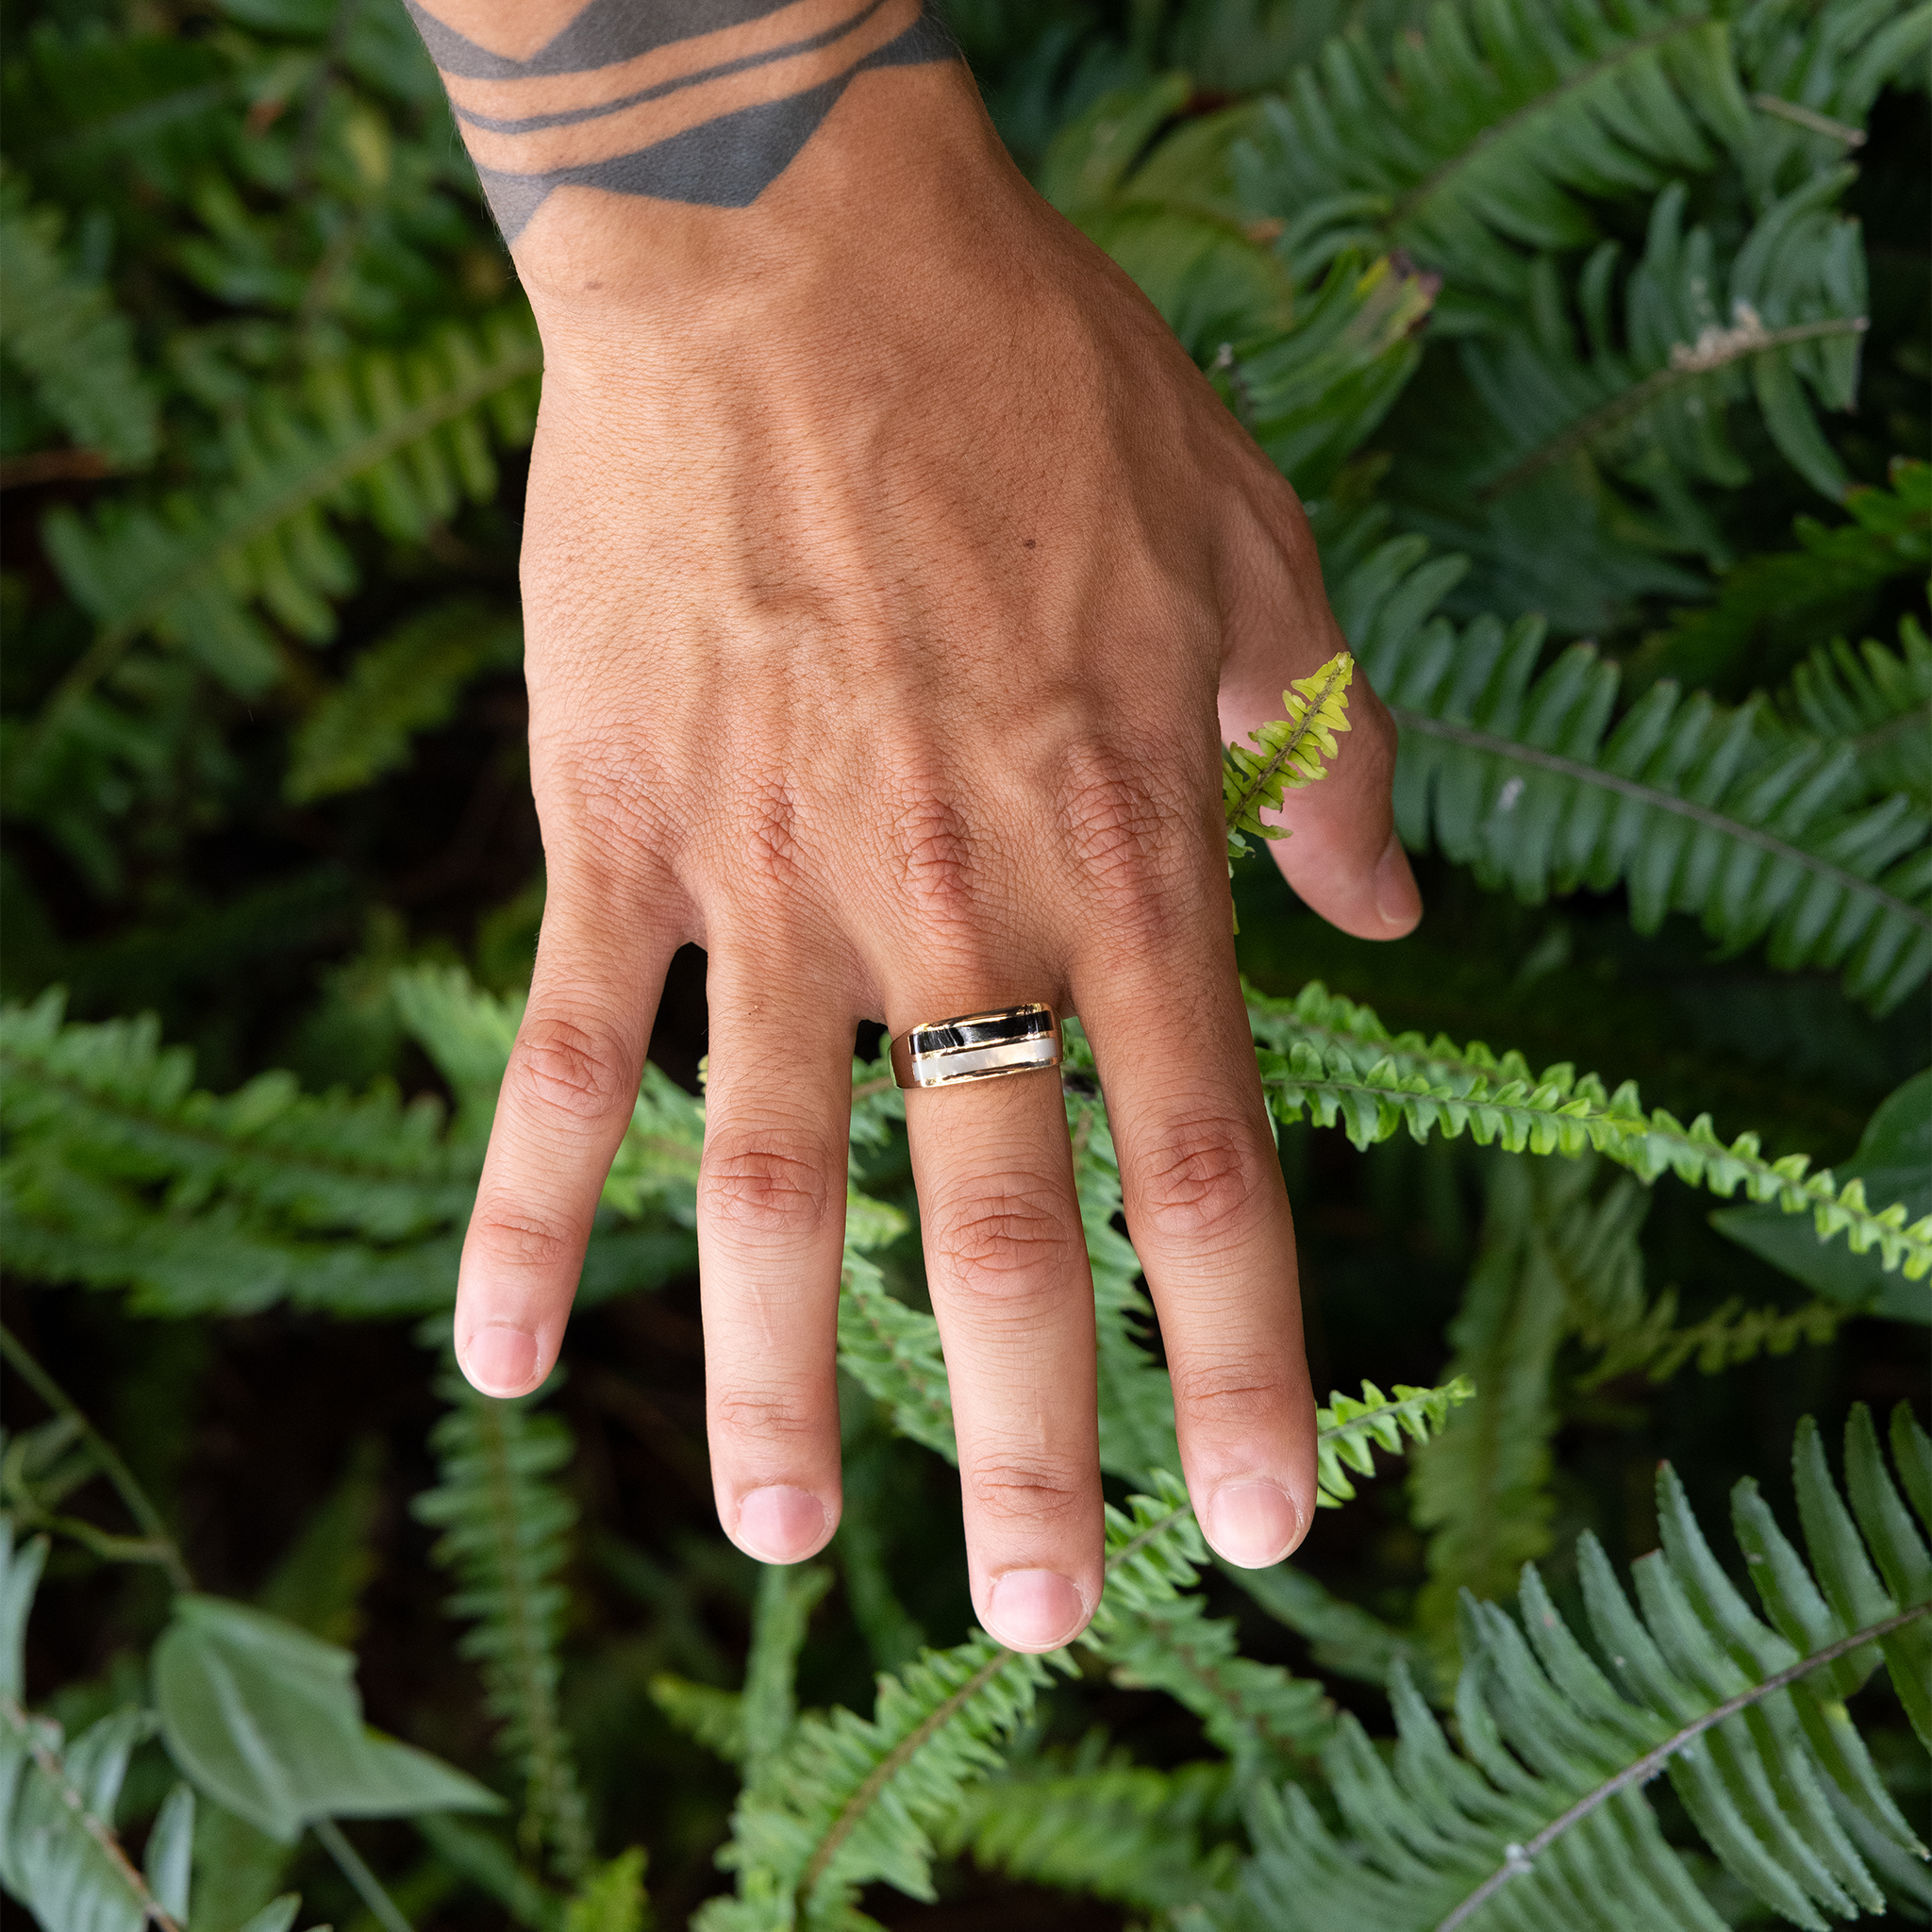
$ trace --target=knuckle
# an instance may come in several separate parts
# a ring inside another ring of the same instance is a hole
[[[536,1012],[526,1016],[511,1052],[508,1079],[520,1095],[545,1111],[581,1123],[599,1122],[621,1110],[627,1112],[635,1096],[630,1084],[620,1071],[625,1059],[614,1036],[596,1023]]]
[[[828,1198],[826,1150],[809,1135],[767,1129],[717,1135],[706,1146],[700,1173],[700,1208],[708,1219],[752,1235],[801,1236],[814,1232],[824,1223]]]
[[[581,1238],[575,1232],[532,1216],[479,1209],[469,1226],[468,1239],[472,1250],[491,1267],[543,1272],[568,1266],[575,1261]]]
[[[1134,764],[1107,750],[1088,747],[1070,756],[1059,802],[1059,817],[1075,872],[1088,898],[1111,921],[1141,928],[1165,924],[1164,909],[1184,865],[1186,824],[1181,784],[1150,763]]]
[[[785,887],[796,884],[805,871],[800,840],[799,808],[790,790],[781,782],[770,782],[760,785],[742,811],[741,824],[750,875],[767,886]]]
[[[1286,1369],[1276,1374],[1253,1359],[1228,1358],[1221,1361],[1171,1363],[1172,1382],[1176,1407],[1194,1424],[1246,1437],[1278,1423],[1294,1394]]]
[[[943,927],[960,924],[971,918],[973,895],[973,854],[962,814],[948,800],[924,793],[908,800],[894,812],[891,829],[901,885],[916,913],[930,923]]]
[[[785,1442],[814,1437],[822,1424],[819,1413],[790,1391],[744,1385],[726,1387],[712,1393],[708,1403],[710,1425],[715,1430],[749,1440]]]
[[[1201,1113],[1164,1123],[1151,1148],[1134,1167],[1135,1219],[1154,1233],[1173,1240],[1222,1234],[1241,1221],[1259,1193],[1264,1174],[1251,1135],[1227,1114]]]
[[[1045,1288],[1049,1277],[1071,1264],[1082,1245],[1062,1190],[1042,1176],[1012,1175],[983,1187],[972,1196],[939,1203],[934,1211],[928,1238],[936,1259],[949,1278],[969,1291],[1004,1297]]]
[[[1048,1524],[1062,1521],[1084,1509],[1091,1490],[1074,1466],[1063,1460],[1037,1456],[995,1456],[975,1459],[967,1479],[970,1493],[978,1509],[990,1518],[1009,1523]]]

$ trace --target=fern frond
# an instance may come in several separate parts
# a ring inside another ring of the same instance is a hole
[[[513,667],[521,661],[522,631],[514,617],[475,600],[461,599],[439,606],[406,622],[358,653],[346,682],[328,691],[308,713],[293,735],[283,792],[293,804],[364,787],[408,761],[411,736],[448,721],[466,684],[481,674]]]
[[[1641,1368],[1653,1384],[1670,1379],[1694,1358],[1699,1374],[1709,1374],[1756,1359],[1760,1353],[1783,1356],[1801,1344],[1826,1345],[1858,1308],[1820,1297],[1794,1308],[1746,1307],[1740,1296],[1729,1299],[1699,1322],[1676,1326],[1678,1298],[1675,1290],[1665,1290],[1635,1325],[1602,1340],[1603,1357],[1576,1386],[1587,1391]]]
[[[1171,1383],[1145,1345],[1154,1309],[1141,1280],[1141,1264],[1129,1240],[1113,1224],[1124,1209],[1118,1158],[1102,1102],[1069,1095],[1068,1109],[1076,1189],[1092,1280],[1095,1307],[1100,1459],[1103,1470],[1137,1484],[1147,1481],[1150,1471],[1178,1464]],[[1066,1028],[1070,1065],[1083,1071],[1091,1061],[1091,1050],[1075,1021]]]
[[[1931,1492],[1910,1479],[1916,1524],[1887,1473],[1867,1411],[1855,1409],[1846,1434],[1849,1510],[1826,1470],[1814,1428],[1800,1430],[1797,1471],[1809,1567],[1786,1539],[1748,1479],[1733,1492],[1733,1521],[1766,1617],[1755,1614],[1710,1551],[1668,1463],[1658,1472],[1657,1499],[1663,1548],[1637,1564],[1635,1609],[1592,1535],[1580,1543],[1583,1595],[1607,1673],[1569,1630],[1532,1564],[1522,1573],[1522,1624],[1494,1606],[1465,1600],[1457,1753],[1406,1678],[1393,1690],[1400,1743],[1386,1758],[1346,1716],[1325,1763],[1348,1838],[1337,1838],[1303,1791],[1291,1787],[1254,1808],[1257,1855],[1244,1874],[1242,1907],[1224,1922],[1283,1932],[1347,1924],[1371,1932],[1450,1932],[1518,1925],[1718,1928],[1722,1924],[1660,1831],[1641,1786],[1665,1773],[1696,1830],[1729,1873],[1778,1914],[1824,1932],[1824,1916],[1886,1909],[1862,1845],[1906,1862],[1926,1854],[1878,1775],[1842,1701],[1883,1657],[1903,1701],[1924,1734],[1932,1673]],[[1903,1407],[1893,1427],[1901,1467],[1932,1461],[1932,1447]]]
[[[1475,1397],[1477,1388],[1465,1376],[1456,1374],[1440,1386],[1425,1388],[1396,1383],[1392,1399],[1366,1381],[1359,1400],[1333,1391],[1329,1407],[1317,1409],[1318,1507],[1338,1507],[1357,1494],[1345,1470],[1374,1475],[1374,1447],[1397,1455],[1404,1453],[1405,1438],[1421,1446],[1442,1429],[1453,1409]]]
[[[1756,0],[1735,15],[1734,35],[1741,76],[1754,108],[1764,118],[1746,170],[1754,185],[1795,178],[1862,146],[1865,123],[1883,85],[1908,75],[1932,45],[1932,9],[1922,0],[1847,0],[1817,7],[1803,0]]]
[[[61,255],[63,216],[55,208],[28,207],[25,187],[15,175],[0,181],[0,334],[8,356],[31,377],[39,402],[80,447],[95,450],[115,468],[136,469],[153,460],[158,440],[155,399],[134,358],[132,327],[102,284],[78,273]]]
[[[1614,1213],[1608,1224],[1590,1193],[1591,1163],[1560,1165],[1507,1158],[1491,1170],[1479,1256],[1449,1333],[1453,1370],[1474,1381],[1474,1396],[1411,1462],[1412,1520],[1427,1534],[1427,1581],[1417,1599],[1416,1623],[1445,1647],[1461,1591],[1501,1595],[1524,1562],[1547,1552],[1554,1511],[1551,1443],[1557,1424],[1554,1372],[1557,1350],[1579,1307],[1617,1293],[1603,1283],[1634,1273],[1641,1306],[1640,1214]],[[1607,1205],[1624,1206],[1614,1190]]]
[[[762,1566],[743,1690],[738,1706],[746,1783],[760,1782],[782,1751],[795,1724],[794,1677],[810,1613],[831,1586],[834,1572],[823,1565]]]
[[[876,1264],[848,1249],[843,1261],[838,1318],[839,1364],[888,1409],[895,1429],[956,1464],[958,1457],[944,1362],[935,1319],[891,1295]]]
[[[0,1515],[0,1883],[46,1926],[85,1924],[101,1932],[142,1932],[150,1925],[179,1932],[189,1914],[189,1851],[192,1836],[193,1798],[184,1786],[170,1795],[150,1835],[145,1874],[131,1860],[114,1829],[115,1809],[131,1753],[156,1728],[150,1713],[127,1709],[102,1719],[69,1743],[58,1724],[23,1709],[25,1629],[48,1548],[43,1538],[17,1551],[10,1520]]]
[[[1748,148],[1755,129],[1738,81],[1724,24],[1694,0],[1589,0],[1558,9],[1536,0],[1502,0],[1477,8],[1443,3],[1429,9],[1421,31],[1375,44],[1360,33],[1332,40],[1269,107],[1269,125],[1236,164],[1245,209],[1287,225],[1281,246],[1303,282],[1348,248],[1377,255],[1396,246],[1460,284],[1516,297],[1525,289],[1525,249],[1565,249],[1594,241],[1597,230],[1581,199],[1657,188],[1673,175],[1708,170],[1722,151]]]
[[[1894,458],[1888,488],[1855,487],[1842,498],[1848,520],[1829,527],[1806,515],[1794,520],[1795,550],[1746,558],[1721,575],[1712,603],[1674,612],[1669,627],[1647,638],[1626,665],[1625,692],[1634,697],[1666,675],[1694,690],[1750,674],[1763,661],[1790,662],[1795,645],[1860,625],[1874,593],[1890,579],[1924,576],[1932,563],[1932,464]],[[1826,741],[1845,736],[1846,707],[1827,702],[1814,717],[1807,708],[1793,708],[1791,691],[1778,701],[1778,708],[1796,727]],[[1852,705],[1861,711],[1867,700],[1857,694]]]
[[[873,1718],[865,1721],[843,1709],[803,1717],[758,1790],[746,1790],[733,1816],[733,1838],[719,1861],[740,1873],[739,1897],[708,1905],[692,1923],[704,1932],[777,1932],[777,1928],[851,1926],[853,1898],[859,1885],[880,1878],[914,1897],[931,1898],[929,1831],[949,1813],[965,1783],[998,1767],[1001,1744],[1029,1711],[1048,1672],[1045,1659],[1004,1650],[981,1632],[946,1653],[927,1653],[897,1676],[881,1676]]]
[[[1707,230],[1683,227],[1687,189],[1672,184],[1654,204],[1643,257],[1628,277],[1622,330],[1613,329],[1611,292],[1621,256],[1617,243],[1603,242],[1582,269],[1575,294],[1586,325],[1581,344],[1567,321],[1555,261],[1544,256],[1528,276],[1530,325],[1473,340],[1463,346],[1462,362],[1494,425],[1494,443],[1459,477],[1486,503],[1533,484],[1551,468],[1586,458],[1669,500],[1690,480],[1738,487],[1750,474],[1724,434],[1727,410],[1751,392],[1778,448],[1813,487],[1835,500],[1844,495],[1848,479],[1816,422],[1807,387],[1824,408],[1848,409],[1856,399],[1859,341],[1867,328],[1865,267],[1857,225],[1830,209],[1855,174],[1846,167],[1820,175],[1765,210],[1728,263],[1721,263]]]
[[[452,1370],[440,1376],[439,1391],[452,1406],[431,1433],[441,1481],[412,1502],[412,1514],[443,1532],[432,1553],[457,1581],[449,1612],[472,1625],[460,1649],[479,1663],[489,1707],[502,1726],[498,1748],[525,1783],[525,1805],[519,1834],[526,1861],[533,1862],[546,1846],[558,1875],[575,1883],[588,1871],[592,1851],[570,1742],[559,1710],[558,1645],[569,1594],[557,1576],[567,1558],[576,1507],[552,1478],[570,1459],[575,1448],[565,1424],[555,1416],[532,1413],[529,1405],[481,1396]]]
[[[1223,754],[1224,807],[1230,859],[1249,855],[1249,837],[1274,841],[1289,836],[1283,827],[1262,824],[1261,812],[1280,810],[1287,791],[1317,782],[1326,775],[1326,762],[1340,755],[1336,734],[1352,729],[1347,717],[1347,692],[1355,666],[1349,653],[1343,652],[1282,693],[1283,716],[1250,736],[1249,746],[1229,744]]]
[[[1335,602],[1361,665],[1403,728],[1394,797],[1404,841],[1424,847],[1432,835],[1449,856],[1531,904],[1574,889],[1626,888],[1636,928],[1652,932],[1671,911],[1692,913],[1729,950],[1765,941],[1774,966],[1841,969],[1850,991],[1882,1012],[1898,1003],[1932,972],[1932,878],[1924,813],[1903,796],[1859,808],[1855,751],[1761,729],[1762,700],[1731,710],[1657,682],[1611,727],[1620,675],[1588,644],[1574,645],[1539,675],[1541,624],[1477,619],[1459,633],[1426,612],[1448,586],[1445,572],[1424,563],[1427,545],[1414,538],[1386,541],[1339,589]]]
[[[741,1693],[689,1681],[667,1672],[652,1677],[649,1688],[653,1703],[681,1730],[728,1763],[741,1763],[746,1753]]]
[[[589,1872],[564,1909],[560,1932],[649,1932],[651,1914],[644,1884],[647,1852],[641,1846],[626,1851]]]
[[[1418,271],[1405,259],[1383,255],[1367,262],[1351,254],[1337,261],[1319,287],[1299,296],[1293,327],[1223,342],[1207,372],[1257,444],[1305,496],[1323,492],[1383,419],[1418,367],[1422,352],[1419,338],[1436,299],[1440,279]]]
[[[1862,785],[1870,795],[1903,793],[1921,808],[1932,813],[1932,641],[1909,615],[1902,621],[1897,651],[1869,640],[1855,649],[1841,640],[1817,647],[1795,670],[1779,707],[1793,726],[1822,741],[1844,742],[1853,752]]]
[[[1685,1127],[1665,1110],[1646,1111],[1632,1081],[1609,1094],[1601,1079],[1562,1062],[1537,1075],[1519,1053],[1496,1056],[1478,1042],[1464,1048],[1413,1032],[1391,1038],[1372,1011],[1311,983],[1291,1002],[1248,997],[1269,1102],[1284,1123],[1307,1115],[1324,1127],[1341,1122],[1356,1145],[1366,1146],[1406,1128],[1419,1141],[1437,1131],[1454,1138],[1467,1130],[1478,1144],[1574,1158],[1594,1150],[1651,1182],[1667,1171],[1728,1199],[1740,1186],[1753,1201],[1775,1203],[1786,1213],[1809,1213],[1821,1241],[1844,1232],[1854,1252],[1878,1251],[1883,1264],[1916,1281],[1932,1272],[1932,1216],[1907,1226],[1902,1205],[1872,1209],[1857,1180],[1837,1187],[1828,1169],[1812,1174],[1803,1154],[1766,1159],[1753,1132],[1724,1144],[1706,1114]]]
[[[245,83],[228,47],[208,38],[167,33],[72,36],[47,19],[38,23],[8,60],[3,88],[9,151],[35,179],[58,186],[67,201],[83,205],[102,199],[104,192],[125,192],[129,175],[164,194],[180,194],[210,162],[220,162],[245,135],[240,107]]]
[[[1096,1653],[1123,1686],[1163,1690],[1198,1716],[1208,1738],[1230,1757],[1241,1781],[1312,1760],[1332,1728],[1333,1711],[1319,1684],[1240,1656],[1234,1623],[1208,1617],[1203,1598],[1190,1591],[1208,1557],[1180,1481],[1163,1470],[1151,1472],[1155,1494],[1131,1496],[1125,1512],[1108,1507],[1108,1573],[1106,1592],[1079,1643]]]
[[[208,496],[108,506],[91,525],[68,511],[49,516],[42,539],[69,591],[98,625],[94,641],[48,702],[51,719],[101,677],[134,638],[151,629],[243,695],[258,692],[279,675],[278,649],[256,614],[258,606],[297,637],[322,641],[334,634],[333,602],[354,588],[356,570],[330,520],[367,519],[391,540],[417,541],[464,499],[491,495],[496,479],[486,425],[508,445],[529,441],[541,351],[526,311],[518,306],[470,328],[449,324],[407,358],[381,352],[312,371],[302,393],[264,397],[251,422],[233,432],[226,480]]]
[[[0,1166],[11,1265],[33,1275],[134,1289],[139,1306],[156,1312],[260,1308],[282,1297],[346,1312],[405,1311],[446,1305],[456,1238],[474,1191],[476,1157],[442,1139],[441,1108],[429,1100],[403,1107],[393,1094],[306,1096],[287,1074],[265,1074],[225,1097],[193,1090],[192,1057],[162,1045],[153,1019],[63,1025],[60,995],[54,991],[29,1007],[0,1010],[0,1111],[12,1141]]]
[[[1090,1769],[1029,1768],[980,1784],[966,1792],[940,1836],[941,1849],[949,1855],[970,1854],[976,1865],[1014,1878],[1108,1899],[1146,1913],[1169,1913],[1227,1889],[1237,1862],[1231,1842],[1203,1843],[1204,1825],[1222,1824],[1233,1784],[1224,1764],[1187,1763],[1168,1772],[1123,1761]]]

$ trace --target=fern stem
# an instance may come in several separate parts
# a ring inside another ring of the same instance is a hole
[[[1475,500],[1486,503],[1521,486],[1539,473],[1589,447],[1597,439],[1651,406],[1657,398],[1683,383],[1691,382],[1734,363],[1817,340],[1863,335],[1870,326],[1868,317],[1833,317],[1770,330],[1750,329],[1737,340],[1658,370],[1592,411],[1499,475],[1474,488]]]
[[[1509,1847],[1506,1862],[1436,1925],[1435,1932],[1454,1932],[1511,1878],[1525,1871],[1560,1836],[1621,1790],[1647,1782],[1666,1767],[1668,1760],[1700,1734],[1829,1663],[1932,1613],[1932,1603],[1916,1605],[1868,1626],[1789,1666],[1688,1724],[1654,1750],[1599,1786],[1543,1828],[1526,1845]]]
[[[413,1932],[408,1923],[367,1864],[361,1859],[333,1819],[324,1817],[315,1821],[312,1827],[317,1837],[363,1902],[369,1911],[386,1932]]]
[[[92,1451],[99,1466],[148,1538],[149,1550],[139,1559],[156,1561],[165,1568],[175,1590],[187,1593],[195,1588],[191,1571],[158,1510],[114,1447],[8,1329],[0,1324],[0,1355],[54,1409],[73,1422]]]
[[[142,1874],[134,1866],[110,1825],[94,1815],[81,1791],[75,1786],[60,1757],[49,1747],[28,1715],[12,1697],[0,1693],[0,1717],[20,1735],[42,1775],[111,1863],[142,1907],[144,1921],[166,1932],[184,1932],[181,1926],[155,1898]]]
[[[1754,845],[1783,863],[1794,865],[1850,892],[1866,897],[1890,915],[1897,916],[1924,931],[1932,932],[1932,915],[1874,882],[1784,840],[1690,800],[1616,774],[1474,727],[1438,720],[1406,707],[1389,707],[1401,728],[1564,776],[1575,782],[1610,791],[1711,829],[1737,842]]]
[[[1316,695],[1305,701],[1306,706],[1293,729],[1274,755],[1253,774],[1243,790],[1224,806],[1224,816],[1229,826],[1239,826],[1263,801],[1269,782],[1288,765],[1318,724],[1322,708],[1340,683],[1353,672],[1353,659],[1344,652],[1332,662],[1328,676]]]
[[[1762,112],[1788,121],[1811,132],[1824,135],[1840,142],[1850,150],[1865,145],[1867,135],[1862,129],[1833,119],[1799,104],[1771,93],[1759,92],[1750,96],[1750,104]]]

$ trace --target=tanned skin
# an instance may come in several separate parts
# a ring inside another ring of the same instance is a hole
[[[1300,506],[1128,279],[1034,192],[1004,154],[961,62],[914,0],[438,0],[415,9],[535,309],[547,358],[522,554],[533,785],[544,834],[549,893],[530,1000],[507,1074],[462,1263],[455,1341],[471,1381],[498,1395],[532,1389],[555,1361],[606,1170],[627,1123],[668,959],[687,941],[708,952],[711,1054],[698,1210],[711,1465],[724,1531],[763,1561],[805,1559],[834,1534],[841,1498],[835,1340],[854,1034],[1037,1000],[1080,1016],[1092,1041],[1121,1158],[1127,1220],[1161,1319],[1186,1477],[1209,1542],[1238,1565],[1278,1562],[1311,1521],[1316,1460],[1290,1211],[1237,983],[1220,812],[1220,746],[1279,714],[1282,689],[1341,647]],[[989,1631],[1018,1649],[1048,1650],[1078,1633],[1100,1597],[1103,1545],[1091,1292],[1058,1081],[1035,1073],[907,1097],[926,1265],[953,1390],[973,1600]],[[1391,820],[1393,724],[1357,677],[1344,752],[1325,783],[1291,794],[1277,857],[1298,894],[1343,931],[1382,940],[1411,929],[1421,904]]]

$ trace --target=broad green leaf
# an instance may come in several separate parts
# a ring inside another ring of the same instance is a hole
[[[175,1761],[204,1793],[275,1839],[290,1842],[307,1824],[325,1817],[407,1815],[422,1811],[497,1809],[501,1802],[467,1775],[420,1751],[369,1732],[362,1724],[352,1655],[249,1607],[197,1594],[176,1598],[174,1620],[155,1649],[152,1675],[164,1740]]]

